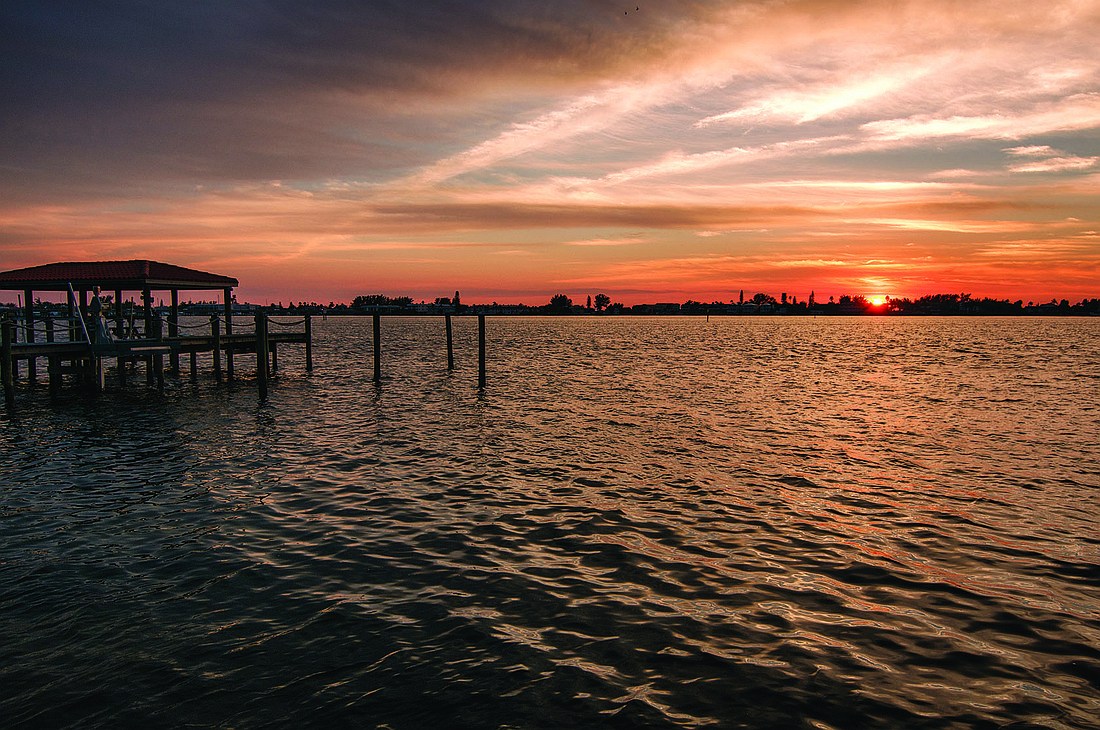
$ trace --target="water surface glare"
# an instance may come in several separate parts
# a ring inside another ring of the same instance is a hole
[[[370,319],[315,318],[315,372],[305,374],[300,346],[279,350],[280,374],[261,404],[246,355],[239,383],[218,387],[205,366],[197,381],[170,378],[164,394],[145,387],[143,375],[93,398],[70,392],[52,404],[44,387],[19,390],[16,409],[0,412],[0,713],[6,728],[286,727],[489,728],[631,727],[664,728],[1097,728],[1100,719],[1100,318],[743,318],[488,318],[489,387],[476,390],[476,319],[455,318],[456,372],[447,373],[442,320],[383,318],[383,383],[374,385]]]

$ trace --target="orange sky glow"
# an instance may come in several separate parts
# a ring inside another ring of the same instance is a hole
[[[60,261],[147,258],[237,277],[240,300],[341,302],[372,292],[430,300],[461,290],[464,301],[541,304],[560,291],[578,301],[602,291],[618,302],[725,301],[751,295],[910,297],[949,292],[1038,302],[1100,296],[1100,0],[953,2],[948,0],[683,2],[625,8],[610,2],[415,4],[404,10],[328,0],[301,11],[264,12],[267,4],[194,4],[147,16],[134,9],[90,10],[84,23],[64,22],[35,3],[10,16],[22,40],[6,49],[0,173],[0,270]]]

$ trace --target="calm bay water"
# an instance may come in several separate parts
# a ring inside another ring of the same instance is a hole
[[[93,399],[71,392],[52,405],[44,388],[20,392],[17,408],[0,416],[0,722],[5,727],[424,728],[692,727],[753,728],[1095,728],[1100,726],[1100,335],[1099,319],[489,318],[489,388],[476,390],[476,320],[455,319],[457,371],[447,374],[441,320],[383,318],[384,382],[373,385],[369,319],[315,319],[316,371],[305,374],[300,347],[280,349],[280,376],[263,404],[247,374],[235,386],[216,386],[208,372],[149,391],[140,376]]]

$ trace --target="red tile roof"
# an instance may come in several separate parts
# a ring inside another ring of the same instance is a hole
[[[124,261],[72,262],[55,263],[8,271],[0,273],[0,290],[17,290],[64,291],[70,283],[76,289],[89,289],[96,285],[106,290],[119,289],[124,290],[219,289],[236,287],[239,283],[237,279],[178,266],[147,260],[129,260]]]

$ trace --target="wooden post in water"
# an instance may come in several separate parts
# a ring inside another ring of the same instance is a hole
[[[105,374],[103,364],[103,356],[93,347],[89,359],[89,372],[90,378],[89,389],[94,392],[102,392],[105,387]],[[93,345],[97,345],[101,344],[98,338],[98,323],[95,322],[92,337],[94,341]]]
[[[68,316],[68,332],[67,341],[72,342],[76,340],[76,304],[75,295],[71,290],[66,293]]]
[[[312,354],[312,339],[311,316],[309,313],[304,316],[305,337],[306,339],[305,346],[306,368],[307,372],[311,372],[313,369]]]
[[[447,367],[448,371],[454,371],[453,341],[452,324],[451,315],[449,313],[445,315],[446,342],[447,348]]]
[[[478,380],[479,388],[484,389],[486,386],[486,347],[485,324],[485,314],[478,314],[479,334],[479,378]]]
[[[121,290],[115,289],[115,335],[116,339],[122,339],[130,334],[126,330],[126,324]],[[116,360],[118,371],[119,383],[124,385],[126,381],[127,369],[130,360],[119,355]],[[131,300],[131,317],[133,310],[133,304]]]
[[[168,324],[168,337],[173,338],[178,337],[179,331],[178,323],[179,317],[179,303],[178,290],[174,289],[171,292],[171,307],[170,318]],[[180,371],[179,355],[177,351],[173,350],[170,359],[170,370],[174,375],[178,375]]]
[[[224,293],[225,335],[232,335],[233,330],[232,323],[232,296],[230,288],[225,288]],[[232,346],[227,342],[225,350],[226,370],[226,381],[232,382],[234,375],[234,364]]]
[[[212,343],[212,357],[216,380],[218,383],[222,382],[221,354],[220,333],[220,326],[217,313],[210,316]]]
[[[34,343],[36,335],[34,325],[33,295],[33,291],[29,289],[24,291],[25,317],[26,333],[24,341],[28,343]],[[28,359],[28,382],[33,385],[37,380],[37,360],[33,355]]]
[[[374,383],[381,383],[381,369],[380,324],[380,314],[373,314],[373,334],[374,356]]]
[[[143,338],[148,339],[153,338],[153,322],[152,299],[151,290],[147,288],[142,291],[144,327]],[[154,382],[154,360],[153,355],[145,355],[146,377],[146,383],[151,386]]]
[[[124,324],[122,293],[121,289],[116,289],[114,293],[115,299],[114,305],[115,309],[115,336],[117,340],[123,338]],[[121,367],[121,358],[119,363]]]
[[[164,390],[164,363],[162,354],[158,353],[152,356],[153,367],[156,378],[158,389]],[[152,321],[154,330],[154,338],[158,343],[163,342],[164,336],[163,331],[162,322],[159,316],[155,316]]]
[[[2,321],[0,336],[0,378],[3,382],[4,397],[6,405],[10,407],[14,404],[14,386],[12,362],[12,345],[14,330],[14,326],[10,318],[6,317]]]
[[[55,355],[50,355],[47,360],[48,377],[51,396],[56,396],[60,390],[62,379],[60,359]],[[45,320],[46,343],[52,343],[55,341],[54,328],[54,322],[52,317],[47,316]]]
[[[266,400],[268,391],[268,352],[267,321],[266,314],[258,311],[255,317],[255,324],[257,375],[259,394],[260,400]]]

